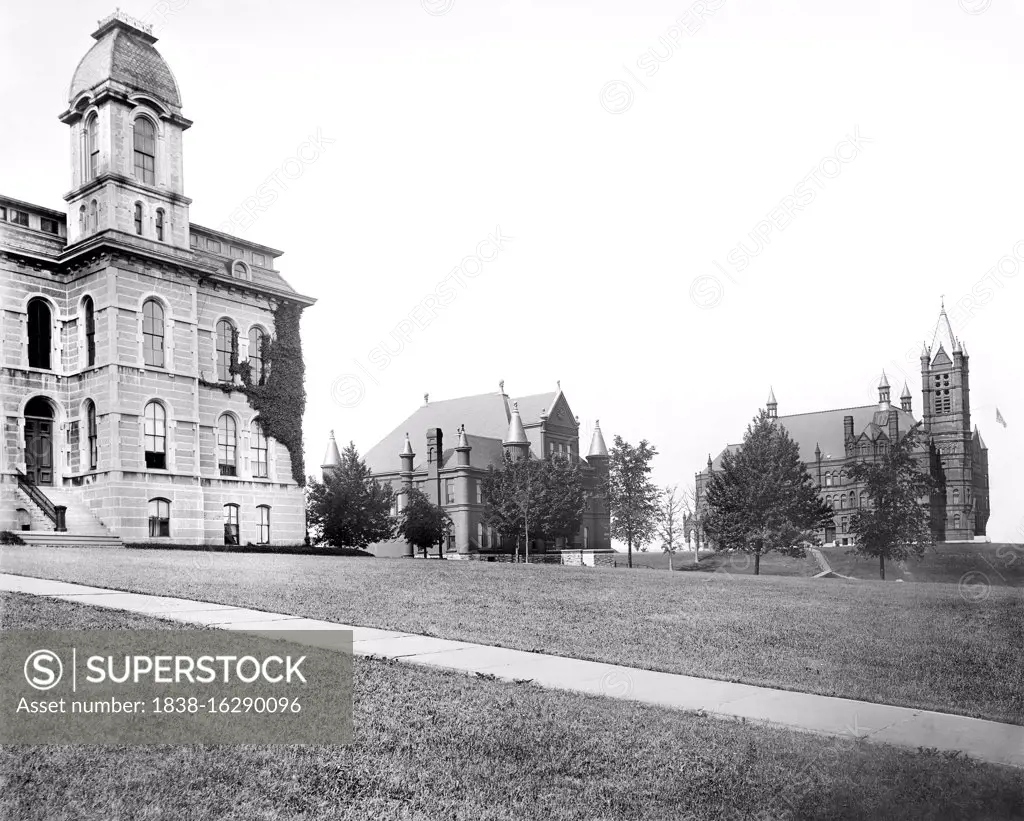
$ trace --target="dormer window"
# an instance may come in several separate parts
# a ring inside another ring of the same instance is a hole
[[[29,221],[27,212],[20,211],[12,208],[9,213],[9,221],[20,226],[28,227]]]
[[[231,266],[231,277],[246,280],[250,280],[251,278],[248,266],[246,263],[238,259],[232,261]]]
[[[138,117],[134,124],[134,173],[136,178],[142,182],[151,185],[155,184],[155,155],[156,151],[155,138],[155,128],[152,122],[144,117]]]

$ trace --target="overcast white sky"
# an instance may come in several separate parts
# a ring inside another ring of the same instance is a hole
[[[1020,143],[1024,10],[1015,0],[629,0],[446,0],[120,1],[125,12],[152,21],[194,126],[186,135],[185,180],[194,222],[218,228],[313,135],[322,134],[322,150],[270,207],[238,235],[285,250],[279,268],[295,288],[320,300],[303,319],[309,404],[305,422],[309,468],[319,465],[329,428],[364,452],[424,401],[496,390],[501,378],[512,395],[553,389],[557,379],[587,428],[598,417],[606,434],[656,443],[658,481],[688,484],[711,452],[737,440],[773,384],[781,414],[871,403],[883,367],[898,394],[906,373],[920,413],[919,345],[933,330],[942,293],[971,356],[972,411],[990,449],[994,539],[1024,540],[1024,394],[1020,363],[1024,273],[988,273],[1024,239],[1024,156]],[[0,18],[0,91],[6,112],[0,134],[0,189],[14,197],[61,209],[70,178],[66,128],[58,122],[72,73],[114,0],[6,4]],[[508,239],[490,260],[433,319],[416,307],[497,229]],[[401,352],[382,371],[370,351],[411,325]],[[742,270],[733,249],[759,231],[769,240]],[[846,146],[836,147],[859,128],[859,149]],[[974,308],[955,307],[974,290]]]

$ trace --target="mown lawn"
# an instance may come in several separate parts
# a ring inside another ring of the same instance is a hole
[[[411,819],[493,821],[508,819],[791,819],[1016,819],[1024,815],[1024,772],[931,752],[910,752],[850,739],[833,739],[676,712],[620,701],[552,691],[375,660],[355,660],[355,743],[346,747],[190,746],[115,747],[53,746],[0,748],[0,817],[21,821],[144,819],[310,821]],[[176,628],[166,622],[63,602],[0,593],[0,624],[4,629],[77,628]]]
[[[1017,544],[994,543],[988,544],[953,545],[941,544],[928,550],[921,559],[911,558],[904,562],[886,562],[886,581],[901,579],[906,582],[933,582],[957,584],[963,579],[965,585],[974,589],[969,595],[982,596],[985,587],[1011,587],[1024,588],[1024,545]],[[822,548],[822,553],[836,572],[859,579],[878,580],[879,571],[877,559],[860,557],[848,552],[849,548]]]
[[[1021,590],[992,587],[985,599],[975,600],[954,584],[901,584],[687,572],[668,573],[535,565],[299,556],[264,556],[65,548],[7,547],[0,550],[0,570],[120,589],[174,595],[352,624],[393,629],[665,671],[962,714],[1024,724],[1024,597]]]

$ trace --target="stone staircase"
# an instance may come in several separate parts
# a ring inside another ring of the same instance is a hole
[[[72,490],[64,488],[36,487],[53,505],[66,507],[65,523],[67,530],[63,532],[56,532],[54,523],[28,491],[19,487],[19,495],[31,519],[31,530],[17,533],[27,544],[69,546],[122,546],[121,538],[112,534]]]

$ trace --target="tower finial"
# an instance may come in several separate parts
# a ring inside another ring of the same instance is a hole
[[[424,405],[428,405],[429,403],[429,393],[425,393],[424,396]]]

